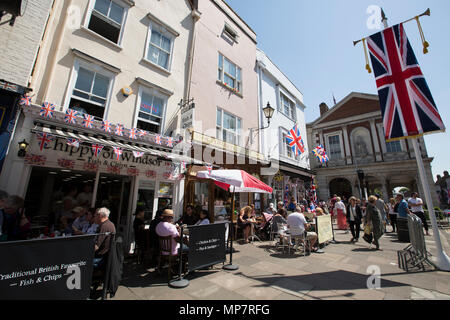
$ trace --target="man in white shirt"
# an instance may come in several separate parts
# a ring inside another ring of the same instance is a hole
[[[427,220],[426,219],[423,208],[423,203],[422,199],[418,197],[418,194],[419,193],[415,192],[411,195],[413,196],[408,200],[408,204],[410,205],[412,213],[418,216],[422,221],[424,228],[426,232],[426,235],[429,235],[428,228]]]
[[[296,236],[303,235],[305,231],[310,228],[310,224],[308,224],[304,216],[301,212],[301,208],[297,207],[296,211],[288,216],[287,221],[291,236]],[[313,252],[312,249],[317,240],[317,234],[314,232],[307,232],[306,237],[310,242],[309,252]]]

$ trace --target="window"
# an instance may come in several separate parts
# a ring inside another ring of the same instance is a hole
[[[162,133],[162,123],[164,112],[165,104],[165,100],[161,97],[156,96],[143,91],[141,94],[138,116],[136,127],[150,132],[157,133]]]
[[[341,152],[340,137],[339,135],[335,135],[333,136],[329,136],[328,139],[329,147],[328,151],[330,160],[336,160],[341,158]]]
[[[295,105],[293,101],[292,101],[288,98],[282,93],[280,93],[281,99],[281,112],[291,119],[294,120],[295,120]]]
[[[282,153],[283,155],[292,159],[299,159],[299,156],[296,156],[295,153],[292,148],[289,144],[287,140],[288,133],[287,132],[283,130],[282,135],[282,141],[281,145],[283,146],[283,150]]]
[[[394,141],[390,142],[386,142],[386,151],[387,153],[391,153],[402,152],[401,142],[399,141]]]
[[[219,53],[218,74],[218,80],[234,91],[238,92],[242,92],[242,87],[241,68],[240,68],[234,64],[229,60]]]
[[[90,70],[84,67],[79,67],[77,71],[77,76],[75,84],[72,91],[69,108],[85,111],[87,113],[101,119],[103,118],[109,90],[111,78],[96,71]]]
[[[220,109],[217,109],[217,116],[216,125],[217,123],[216,132],[216,138],[229,143],[236,145],[241,145],[241,132],[242,126],[241,119],[230,114]]]
[[[231,39],[236,42],[238,37],[237,32],[232,29],[228,24],[225,24],[224,29],[223,31],[225,35],[226,35]]]
[[[156,27],[156,24],[152,23],[150,26],[150,41],[149,39],[147,54],[146,59],[163,68],[169,70],[171,57],[173,38],[166,33],[162,27]]]
[[[125,8],[121,6],[114,1],[110,0],[95,0],[95,4],[91,14],[90,20],[88,26],[89,29],[95,32],[109,40],[117,44],[119,43],[121,33],[125,14]]]

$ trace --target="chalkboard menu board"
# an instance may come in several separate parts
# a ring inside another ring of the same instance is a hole
[[[0,300],[29,299],[33,300],[42,299],[74,299],[81,300],[89,297],[93,266],[94,250],[94,235],[67,237],[24,241],[4,242],[0,243]]]
[[[333,236],[332,221],[331,215],[323,215],[321,216],[317,216],[316,219],[316,231],[318,235],[318,243],[321,244],[325,243],[325,242],[333,240]]]
[[[189,271],[194,270],[224,262],[226,260],[225,237],[226,223],[216,223],[212,224],[195,226],[188,226],[189,232],[189,246],[188,261]]]

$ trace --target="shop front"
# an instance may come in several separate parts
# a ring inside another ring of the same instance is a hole
[[[13,156],[9,158],[7,177],[3,177],[2,185],[6,178],[13,189],[15,176],[23,186],[23,194],[6,189],[9,193],[18,194],[24,197],[26,214],[30,218],[34,232],[39,234],[44,227],[53,228],[59,227],[60,217],[70,215],[71,207],[82,206],[94,208],[105,207],[111,210],[110,218],[128,246],[133,241],[132,234],[133,215],[137,207],[143,207],[146,213],[146,219],[151,220],[163,204],[172,208],[177,216],[181,215],[183,205],[184,183],[184,175],[181,169],[181,161],[188,160],[171,153],[141,142],[135,143],[119,140],[112,135],[94,135],[92,131],[65,125],[59,122],[56,115],[51,121],[41,119],[27,109],[24,117],[21,121],[22,127],[17,134],[16,140],[25,137],[30,144],[24,157]]]

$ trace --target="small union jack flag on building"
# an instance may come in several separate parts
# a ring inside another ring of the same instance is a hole
[[[76,119],[78,112],[76,110],[68,109],[66,111],[65,117],[64,119],[65,123],[72,124],[76,124]]]
[[[289,147],[291,147],[295,155],[297,156],[305,152],[305,149],[303,141],[300,134],[300,131],[297,124],[296,124],[293,129],[290,130],[288,135],[286,137]]]
[[[79,140],[71,138],[67,138],[66,143],[67,141],[67,145],[78,148],[79,146]]]
[[[114,151],[114,152],[116,155],[116,160],[120,160],[120,156],[122,155],[123,151],[121,148],[117,147],[113,147]]]
[[[30,106],[31,104],[31,97],[30,97],[26,95],[25,95],[23,96],[22,96],[19,104],[23,106]]]
[[[111,132],[111,122],[107,120],[103,120],[102,126],[102,130],[109,133]]]
[[[123,133],[124,129],[123,125],[119,124],[116,124],[115,133],[115,134],[119,136],[123,136]]]
[[[98,156],[104,147],[103,145],[95,144],[93,144],[92,147],[93,152],[95,157],[99,157]]]
[[[139,137],[144,137],[147,133],[147,131],[140,129],[139,128],[139,133],[138,131]]]
[[[174,143],[174,139],[172,137],[168,137],[166,142],[167,146],[172,147],[173,147]]]
[[[84,114],[83,117],[84,117],[83,122],[83,126],[87,128],[93,128],[94,118],[94,116],[86,114]]]
[[[42,106],[41,105],[40,116],[48,118],[52,118],[53,117],[53,113],[55,110],[55,105],[51,103],[47,102],[44,102]]]
[[[139,158],[143,156],[144,154],[144,152],[133,151],[133,155],[135,158]]]
[[[40,147],[40,151],[44,151],[42,150],[46,147],[48,143],[54,140],[54,137],[46,133],[36,133],[37,139],[39,143]]]
[[[162,140],[160,135],[156,135],[155,138],[155,143],[159,145],[163,144],[162,143]]]
[[[137,131],[137,129],[135,128],[133,128],[129,130],[129,137],[132,139],[136,139]]]

